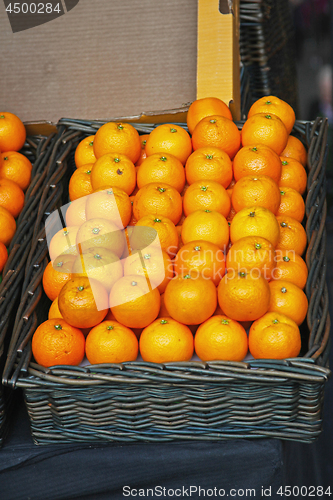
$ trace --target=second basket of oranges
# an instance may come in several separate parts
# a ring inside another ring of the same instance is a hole
[[[189,107],[185,123],[170,122],[152,125],[122,121],[94,122],[60,120],[57,132],[68,146],[67,169],[60,171],[54,152],[55,185],[63,186],[62,204],[53,204],[54,210],[44,210],[39,229],[45,231],[35,246],[35,257],[47,250],[36,274],[32,271],[23,296],[4,377],[7,385],[23,387],[36,443],[84,440],[216,439],[266,436],[311,441],[320,434],[320,419],[313,409],[321,400],[329,371],[327,367],[329,322],[325,278],[325,137],[327,125],[321,118],[312,123],[299,123],[291,106],[273,95],[257,100],[250,109],[245,122],[234,122],[227,104],[214,97],[195,100]]]
[[[19,116],[6,111],[0,111],[0,374],[2,375],[7,350],[14,321],[15,311],[19,305],[24,277],[26,264],[28,260],[42,189],[47,182],[50,172],[48,163],[53,146],[52,137],[49,130],[40,129],[31,130],[23,124]],[[10,419],[10,413],[12,406],[12,393],[0,383],[0,447],[4,439]]]

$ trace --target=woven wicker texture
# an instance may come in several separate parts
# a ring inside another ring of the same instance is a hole
[[[293,131],[308,147],[308,186],[306,202],[308,248],[306,258],[309,274],[306,290],[309,301],[307,324],[302,325],[303,348],[299,358],[279,361],[267,360],[252,360],[247,362],[169,363],[164,365],[140,362],[80,367],[56,367],[45,369],[31,361],[31,338],[38,323],[46,318],[48,304],[41,284],[43,272],[47,263],[47,247],[43,222],[46,214],[58,207],[62,185],[66,186],[70,168],[65,168],[72,158],[74,149],[82,138],[95,132],[104,123],[69,120],[60,120],[53,154],[54,170],[43,191],[19,309],[16,316],[10,351],[4,373],[4,382],[10,386],[23,388],[35,443],[82,441],[114,441],[191,439],[196,440],[273,437],[308,442],[314,440],[321,432],[321,416],[325,384],[330,374],[327,364],[329,349],[330,319],[328,313],[328,294],[325,280],[326,270],[326,244],[325,221],[326,214],[325,167],[327,152],[327,121],[319,118],[314,122],[297,122]],[[153,125],[135,125],[140,133],[150,132]],[[62,203],[68,202],[65,188]]]
[[[242,62],[249,72],[251,77],[251,90],[254,101],[264,95],[275,95],[286,101],[296,110],[298,105],[297,92],[297,86],[296,61],[294,47],[294,33],[290,9],[289,0],[240,0],[240,53]]]
[[[246,121],[248,112],[253,102],[252,94],[251,89],[251,80],[250,75],[249,68],[242,63],[241,62],[240,69],[241,93],[241,119]]]
[[[2,274],[3,279],[0,285],[0,373],[2,373],[5,361],[5,356],[8,346],[10,331],[18,304],[24,277],[25,267],[29,251],[34,222],[38,208],[40,198],[39,194],[45,180],[47,164],[52,151],[52,137],[47,138],[40,136],[28,136],[25,144],[21,152],[27,156],[33,165],[30,185],[25,194],[25,204],[16,222],[17,226],[16,232],[8,249],[9,256]],[[12,403],[11,391],[0,385],[0,446],[2,445],[8,424]]]

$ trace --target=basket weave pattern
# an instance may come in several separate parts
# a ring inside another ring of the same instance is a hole
[[[309,302],[307,325],[303,325],[302,337],[303,343],[302,353],[298,358],[278,361],[270,360],[251,360],[247,362],[198,362],[158,364],[139,362],[78,367],[62,367],[44,368],[31,361],[31,337],[47,308],[41,284],[43,272],[47,263],[47,248],[44,225],[45,215],[58,207],[68,160],[82,137],[93,134],[104,122],[88,122],[77,120],[61,120],[58,125],[58,131],[53,152],[54,170],[42,193],[34,239],[26,272],[26,280],[15,322],[10,351],[4,373],[4,383],[23,388],[34,440],[41,444],[56,442],[83,441],[158,441],[182,439],[201,440],[272,437],[308,442],[314,440],[321,432],[321,416],[325,384],[330,374],[328,367],[330,321],[328,313],[328,294],[326,284],[326,237],[325,164],[327,153],[327,121],[319,118],[314,122],[297,122],[293,131],[308,147],[308,184],[306,204],[308,248],[306,258],[309,274],[306,290]],[[140,133],[150,132],[153,125],[136,125]],[[68,202],[66,196],[61,203]]]
[[[290,7],[288,0],[240,0],[240,53],[242,61],[250,73],[252,98],[256,100],[264,95],[274,95],[286,101],[296,110],[298,105],[297,88],[296,60],[294,42],[294,31]]]

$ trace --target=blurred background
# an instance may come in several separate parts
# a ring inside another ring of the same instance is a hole
[[[330,314],[332,319],[333,315],[332,301],[333,297],[333,254],[331,250],[333,243],[333,150],[332,69],[333,57],[331,48],[333,39],[333,0],[289,0],[292,13],[294,32],[294,38],[297,72],[298,100],[298,108],[297,119],[313,121],[318,116],[324,116],[328,118],[329,126],[328,144],[329,148],[327,167],[327,190],[328,212],[326,227],[328,231],[327,236],[327,280],[330,304]],[[332,484],[333,444],[333,385],[332,379],[328,382],[325,392],[323,419],[323,431],[316,442],[310,445],[305,445],[298,443],[290,443],[285,446],[285,464],[288,471],[288,480],[298,484],[307,484],[314,483],[318,485]],[[333,359],[332,346],[330,352],[330,368],[332,371]]]
[[[317,116],[327,116],[331,125],[333,120],[332,101],[332,57],[331,48],[332,36],[331,32],[332,0],[289,0],[293,18],[295,51],[297,64],[297,73],[299,96],[299,120],[312,120]]]
[[[289,0],[293,19],[295,52],[297,65],[298,105],[298,120],[313,120],[318,116],[324,116],[328,118],[329,126],[329,136],[328,140],[329,150],[327,166],[328,190],[327,196],[328,208],[327,227],[329,231],[333,231],[333,115],[332,98],[333,94],[332,81],[332,70],[333,56],[331,48],[333,39],[333,0]]]

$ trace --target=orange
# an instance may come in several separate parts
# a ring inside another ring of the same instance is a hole
[[[86,339],[86,355],[88,360],[91,364],[110,363],[120,363],[130,361],[135,361],[138,355],[138,341],[133,331],[121,324],[115,321],[103,321],[103,322],[91,329]]]
[[[237,321],[238,324],[242,326],[245,330],[248,330],[250,327],[252,323],[252,321]],[[225,315],[219,304],[218,304],[213,316],[217,316],[220,315],[225,316]],[[231,319],[229,318],[228,318],[229,320]],[[234,321],[233,319],[232,321]]]
[[[171,317],[166,308],[164,298],[164,292],[160,297],[161,301],[160,306],[160,310],[158,316],[158,318],[162,318]]]
[[[44,271],[42,281],[44,290],[46,294],[51,301],[54,301],[59,294],[64,284],[72,278],[72,270],[75,256],[71,255],[62,255],[57,257],[54,261],[49,262]]]
[[[82,276],[74,276],[63,286],[58,296],[58,303],[59,309],[63,317],[69,324],[78,328],[87,328],[95,326],[103,320],[108,311],[108,294],[104,287],[96,280]]]
[[[303,290],[296,285],[290,282],[282,280],[270,282],[271,299],[270,300],[269,312],[278,312],[287,316],[296,322],[297,325],[301,325],[306,317],[308,306],[308,300]]]
[[[241,134],[242,146],[249,146],[253,144],[263,144],[271,148],[280,156],[287,143],[288,139],[288,133],[285,126],[278,116],[271,114],[259,113],[253,115],[247,119],[243,126]]]
[[[217,303],[217,292],[213,281],[195,273],[191,274],[177,275],[169,282],[164,293],[164,299],[166,308],[171,317],[181,323],[188,325],[197,325],[205,321],[214,314]]]
[[[5,178],[0,179],[0,205],[8,210],[12,214],[14,218],[17,218],[21,211],[24,205],[25,196],[22,190],[17,183],[12,181]]]
[[[181,235],[182,225],[177,225],[176,228],[178,235],[178,250],[184,246],[183,241],[182,243]],[[175,255],[176,254],[172,255],[175,256]]]
[[[122,229],[129,224],[132,214],[132,207],[130,199],[127,193],[123,189],[115,187],[109,188],[101,188],[95,191],[87,198],[86,207],[86,216],[87,220],[95,218],[103,218],[112,222]]]
[[[230,226],[230,238],[232,243],[234,243],[241,238],[248,236],[261,236],[271,242],[274,247],[278,244],[280,230],[278,222],[274,214],[266,208],[253,206],[240,210],[234,217]]]
[[[141,152],[141,143],[139,135],[136,129],[131,124],[122,122],[109,122],[100,127],[100,129],[96,132],[93,145],[94,153],[97,159],[108,153],[124,155],[129,158],[130,161],[134,163],[138,160]]]
[[[58,296],[57,296],[52,303],[49,309],[48,315],[48,319],[61,318],[63,319],[59,309],[58,302]]]
[[[225,217],[227,217],[230,211],[231,205],[230,198],[225,188],[217,182],[209,180],[199,180],[190,185],[185,194],[183,201],[183,208],[185,216],[186,216],[195,211],[200,209],[205,210],[205,209],[217,211]]]
[[[235,210],[231,202],[231,208],[229,213],[226,219],[227,219],[227,221],[229,225],[229,227],[231,223],[237,212]],[[231,193],[229,194],[230,198],[232,194],[232,189],[227,191],[231,191]]]
[[[155,153],[169,153],[175,156],[184,165],[192,150],[192,144],[191,139],[187,131],[180,126],[172,124],[163,124],[157,126],[149,135],[145,148],[146,150],[147,157]]]
[[[117,321],[130,328],[144,328],[154,321],[158,315],[160,307],[160,294],[157,288],[152,289],[149,282],[145,277],[137,275],[127,275],[117,281],[111,290],[109,300],[111,310]]]
[[[305,287],[308,275],[308,271],[307,266],[304,260],[297,254],[293,251],[287,250],[277,250],[275,258],[276,262],[275,267],[272,273],[272,280],[284,280],[289,281],[293,283],[302,289],[306,288]]]
[[[79,226],[86,221],[86,212],[85,210],[88,197],[81,197],[68,204],[66,215],[66,226]]]
[[[282,170],[280,158],[274,150],[263,144],[253,144],[241,148],[237,153],[234,159],[233,166],[234,177],[236,181],[245,176],[252,175],[266,175],[270,177],[278,184],[281,176],[281,170]]]
[[[224,315],[224,313],[221,308],[218,302],[217,305],[217,306],[213,316],[220,315]]]
[[[240,145],[240,133],[235,123],[228,118],[218,115],[211,115],[204,118],[197,124],[192,134],[192,142],[194,150],[207,146],[213,146],[221,149],[227,153],[232,160],[239,149]]]
[[[13,151],[9,151],[2,154],[2,164],[0,167],[0,178],[5,178],[13,181],[17,183],[24,192],[30,184],[31,178],[32,163],[22,154],[18,152]]]
[[[133,196],[130,196],[131,206],[132,213],[131,214],[131,218],[128,224],[128,226],[135,226],[137,222],[138,222],[133,213],[133,206],[135,195],[131,195]]]
[[[98,158],[94,165],[91,175],[91,182],[94,191],[100,188],[109,187],[117,187],[123,189],[129,196],[133,191],[136,184],[136,172],[134,164],[130,158],[122,154],[115,152],[117,153],[108,153]]]
[[[195,352],[202,361],[224,360],[229,361],[242,361],[245,357],[248,351],[248,338],[245,329],[237,322],[223,315],[215,315],[200,325],[195,335]]]
[[[181,226],[186,218],[185,214],[183,212],[180,220],[177,225],[177,226]]]
[[[144,216],[149,214],[167,217],[176,225],[179,221],[182,214],[182,200],[179,192],[173,187],[165,183],[154,182],[146,185],[139,190],[135,197],[133,205],[133,211],[135,218],[139,221]]]
[[[292,217],[284,215],[276,217],[280,226],[280,235],[278,243],[276,249],[291,250],[295,251],[298,255],[302,256],[305,250],[307,243],[307,238],[305,230],[301,223]]]
[[[116,320],[113,314],[112,315],[112,311],[109,309],[107,314],[104,319],[104,321],[116,321]]]
[[[231,112],[228,106],[223,101],[218,98],[214,97],[208,97],[194,100],[190,106],[187,113],[187,124],[190,134],[192,134],[195,127],[202,119],[212,115],[218,115],[223,116],[231,120],[233,119]]]
[[[91,171],[94,164],[88,164],[77,168],[70,178],[69,185],[68,190],[69,188],[69,200],[73,201],[84,196],[90,195],[93,191],[91,180]]]
[[[95,136],[91,135],[81,140],[81,141],[76,148],[74,158],[75,164],[77,168],[89,164],[94,164],[96,160],[93,147],[94,140]]]
[[[228,273],[231,274],[231,269],[235,273],[243,272],[258,273],[262,275],[265,279],[270,280],[272,271],[275,265],[275,250],[273,245],[266,239],[259,236],[247,236],[236,241],[229,250],[226,259],[226,265]]]
[[[135,227],[139,229],[134,230],[129,239],[132,250],[144,249],[151,245],[158,245],[170,255],[175,254],[178,249],[178,232],[173,222],[166,217],[157,215],[155,216],[150,214],[143,217],[137,222]],[[145,227],[148,229],[143,229]]]
[[[249,349],[252,355],[256,359],[283,359],[297,357],[301,349],[301,340],[299,328],[293,320],[282,314],[275,312],[269,312],[252,324],[249,335]]]
[[[143,328],[132,328],[132,330],[135,335],[137,339],[140,339],[141,334],[143,330]]]
[[[233,177],[230,183],[227,188],[227,190],[229,190],[233,188],[236,183],[236,180],[233,178],[235,177]],[[232,165],[233,167],[233,163],[234,163],[232,160]]]
[[[144,159],[147,158],[146,152],[145,148],[147,140],[149,136],[149,134],[142,134],[144,135],[140,135],[141,150],[139,158],[136,162],[135,164],[137,167],[140,166]]]
[[[258,113],[271,114],[278,116],[284,124],[287,130],[288,134],[290,134],[295,122],[295,113],[292,107],[286,102],[282,100],[275,96],[264,96],[253,103],[248,113],[248,118]]]
[[[26,136],[26,131],[24,126],[22,122],[19,117],[12,113],[6,112],[0,112],[0,151],[4,152],[11,151],[19,151],[23,146],[25,142]]]
[[[281,200],[279,208],[276,214],[277,216],[284,215],[290,216],[302,223],[305,213],[305,204],[301,194],[293,188],[284,186],[280,186]]]
[[[125,259],[124,264],[124,276],[131,275],[137,275],[146,277],[150,282],[152,287],[157,287],[160,293],[164,293],[166,286],[174,274],[173,269],[173,263],[166,251],[160,249],[155,247],[149,247],[146,251],[136,252]]]
[[[295,159],[297,160],[305,167],[307,163],[307,152],[302,142],[297,138],[291,135],[289,135],[286,147],[284,149],[281,154],[281,156]]]
[[[182,198],[183,198],[186,192],[189,187],[189,184],[186,182],[184,187],[181,193],[180,193]]]
[[[220,183],[223,187],[227,188],[230,184],[233,174],[231,161],[227,153],[221,149],[211,146],[205,146],[198,149],[191,154],[187,160],[185,167],[186,177],[188,184],[191,184],[197,181],[200,181],[204,179],[214,181]]]
[[[198,210],[191,213],[185,220],[182,226],[181,237],[184,244],[197,240],[202,240],[207,241],[216,245],[223,250],[228,245],[229,239],[229,227],[225,217],[220,212],[205,210]]]
[[[100,247],[107,248],[119,257],[121,257],[125,247],[126,241],[124,231],[120,230],[116,224],[103,218],[95,218],[87,221],[81,225],[77,232],[76,240],[76,244],[81,253],[93,248]]]
[[[74,262],[72,272],[77,276],[85,276],[94,279],[103,285],[105,289],[109,292],[116,281],[123,276],[123,266],[116,254],[106,248],[96,247],[77,256]]]
[[[15,233],[16,229],[16,223],[14,218],[10,212],[7,209],[0,206],[0,241],[7,247],[8,247]]]
[[[32,352],[36,362],[42,366],[47,367],[60,365],[77,366],[82,362],[85,352],[85,339],[81,330],[70,325],[64,320],[60,318],[56,318],[47,320],[40,325],[35,332],[32,339]]]
[[[139,190],[138,185],[137,187],[137,183],[132,193],[131,192],[131,196],[132,196],[134,197],[137,193]],[[140,167],[136,167],[136,173],[138,171],[137,169]]]
[[[50,259],[53,260],[59,256],[63,254],[68,254],[77,255],[76,239],[79,226],[69,226],[62,229],[55,233],[51,240],[49,244],[49,251]]]
[[[264,207],[268,209],[274,214],[278,211],[281,199],[280,190],[277,184],[271,177],[264,175],[257,175],[253,176],[246,176],[237,181],[233,189],[231,200],[236,213],[243,209],[252,206]]]
[[[2,272],[6,263],[8,259],[8,252],[6,247],[2,241],[0,241],[0,272]]]
[[[174,266],[176,275],[182,275],[191,274],[191,276],[201,275],[207,279],[211,278],[216,287],[225,273],[225,259],[224,254],[218,246],[206,241],[197,240],[186,244],[178,252],[174,261]]]
[[[270,289],[267,280],[261,275],[256,274],[254,277],[253,273],[244,271],[239,273],[227,273],[220,282],[218,288],[218,301],[226,316],[237,321],[252,321],[258,319],[266,313],[269,307],[270,301]]]
[[[194,343],[193,336],[190,329],[185,325],[169,317],[166,317],[157,319],[144,329],[141,335],[139,343],[140,352],[143,360],[149,362],[155,363],[178,362],[191,360],[194,350]]]
[[[302,164],[298,161],[292,158],[282,157],[281,155],[280,160],[281,158],[282,169],[281,176],[279,184],[281,186],[291,187],[297,191],[302,195],[306,191],[307,181],[307,174]]]
[[[156,153],[147,157],[140,166],[137,176],[137,184],[139,189],[152,182],[162,182],[174,187],[181,194],[185,184],[185,173],[183,165],[178,158],[168,153]]]

